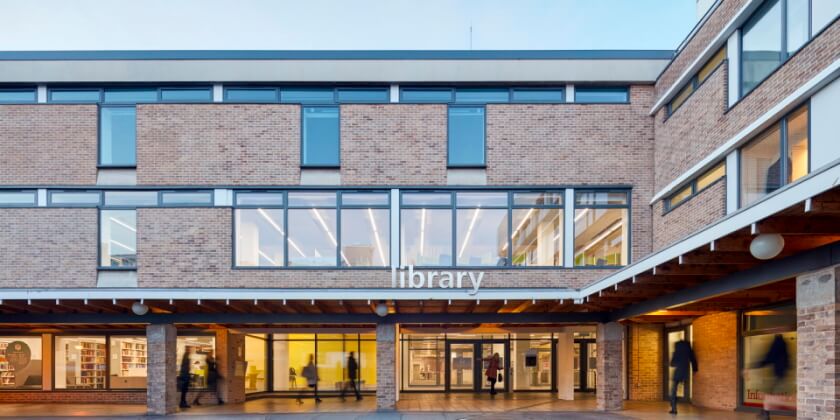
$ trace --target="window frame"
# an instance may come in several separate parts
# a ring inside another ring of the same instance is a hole
[[[626,246],[627,258],[627,265],[606,265],[602,266],[592,265],[586,265],[580,266],[575,264],[575,257],[576,227],[574,221],[572,224],[572,241],[571,245],[572,259],[571,264],[573,269],[613,269],[626,267],[633,264],[632,239],[632,189],[598,189],[582,188],[580,189],[574,189],[574,194],[572,206],[572,218],[576,217],[576,210],[589,208],[592,209],[622,209],[627,211],[626,226],[623,227],[627,232],[627,242]],[[595,204],[579,205],[577,202],[577,193],[587,193],[588,192],[619,193],[625,194],[626,198],[626,203],[621,205],[615,204]]]
[[[565,239],[565,224],[566,212],[565,189],[559,189],[531,190],[523,190],[509,191],[508,208],[508,233],[507,237],[508,259],[507,267],[518,269],[529,267],[551,269],[565,267],[565,250],[567,245]],[[560,220],[561,235],[560,242],[560,260],[558,265],[517,265],[513,264],[513,214],[514,210],[523,210],[521,209],[554,210],[559,210],[561,215]],[[561,204],[515,204],[515,196],[517,193],[544,193],[559,194]]]
[[[299,104],[300,118],[300,169],[340,169],[341,165],[341,106],[338,104]],[[304,150],[306,143],[305,114],[306,108],[311,108],[336,109],[338,116],[337,146],[338,150],[338,161],[334,164],[309,164],[305,163],[305,157]]]
[[[33,199],[31,203],[22,203],[18,204],[8,203],[0,203],[0,208],[33,208],[38,207],[38,190],[33,188],[25,188],[21,189],[0,189],[0,193],[10,193],[31,194]]]
[[[593,86],[583,85],[575,85],[574,94],[574,103],[577,104],[591,105],[608,104],[629,104],[631,103],[629,86],[625,85],[597,85]],[[626,99],[623,101],[592,101],[582,102],[578,99],[580,91],[591,91],[595,92],[600,91],[609,91],[612,90],[623,90],[626,94]]]
[[[811,98],[807,98],[804,102],[798,104],[768,127],[752,136],[737,148],[738,152],[737,206],[740,209],[753,206],[763,201],[789,186],[797,183],[802,179],[807,178],[812,172],[813,149],[812,134],[812,115]],[[779,125],[780,139],[780,178],[779,188],[772,192],[767,194],[751,203],[746,207],[743,202],[743,162],[744,156],[743,149],[751,145],[754,141],[763,137],[763,135],[773,128],[777,124]],[[807,127],[808,151],[807,174],[799,179],[789,182],[787,180],[788,169],[790,169],[787,161],[789,149],[788,138],[788,120],[799,111],[805,107],[807,110]]]
[[[341,85],[337,86],[313,85],[232,85],[224,87],[222,103],[249,104],[279,104],[309,106],[337,106],[343,104],[385,104],[390,103],[390,86],[375,85],[365,86],[351,86]],[[330,91],[332,100],[322,101],[307,101],[285,100],[283,90],[307,90]],[[242,90],[273,91],[274,95],[274,99],[261,101],[253,100],[242,101],[240,100],[231,100],[229,97],[229,90]],[[384,97],[380,100],[340,100],[339,93],[350,91],[374,91],[381,92]]]
[[[115,389],[111,388],[111,336],[130,336],[134,337],[139,336],[146,338],[147,342],[147,382],[149,377],[148,372],[149,367],[148,358],[148,338],[145,330],[139,330],[135,331],[127,330],[113,331],[81,330],[67,330],[52,334],[51,365],[51,383],[52,387],[49,392],[125,392],[146,391],[148,388],[148,381],[146,388],[119,388]],[[56,347],[56,337],[94,337],[101,336],[105,338],[106,365],[105,374],[105,387],[102,389],[78,389],[56,388],[56,373],[58,366],[57,359],[55,355]]]
[[[446,164],[446,169],[487,169],[487,114],[486,105],[480,104],[449,104],[446,111],[447,123]],[[482,164],[453,164],[451,161],[451,144],[452,139],[451,120],[451,109],[460,108],[464,109],[471,108],[478,108],[482,109],[483,125],[482,141],[483,151]]]
[[[139,261],[137,261],[133,267],[125,266],[117,266],[115,267],[102,265],[102,243],[103,237],[102,212],[111,210],[124,211],[135,211],[135,221],[137,217],[137,208],[125,208],[121,207],[115,208],[109,208],[101,207],[97,209],[97,245],[96,250],[97,272],[126,272],[137,271],[139,266]],[[138,260],[138,250],[135,248],[135,259]],[[140,232],[135,232],[135,242],[137,242],[137,234]],[[138,230],[139,225],[134,228]]]
[[[719,68],[721,66],[728,63],[728,54],[727,56],[728,47],[724,43],[709,59],[691,78],[688,83],[681,87],[674,96],[666,105],[665,121],[669,118],[690,99]],[[699,79],[700,74],[706,66],[712,62],[721,52],[723,52],[723,56],[721,60],[710,69],[707,77],[702,80]],[[685,89],[690,85],[692,86],[692,90],[675,109],[673,103],[676,97]]]
[[[0,93],[7,92],[17,92],[32,93],[34,98],[30,101],[5,101],[0,98],[0,105],[6,105],[29,104],[34,104],[38,103],[38,96],[37,87],[9,87],[11,88],[0,87]]]
[[[136,119],[136,105],[127,103],[109,103],[99,102],[97,106],[97,169],[136,169],[137,165],[137,156],[136,152],[137,146]],[[105,109],[115,109],[117,108],[130,108],[134,110],[135,114],[135,137],[134,141],[135,157],[133,165],[127,164],[105,164],[101,162],[103,157],[102,150],[103,146],[102,139],[102,123],[103,121],[102,114]]]
[[[794,56],[808,45],[818,35],[812,33],[813,27],[813,18],[812,13],[813,9],[812,0],[808,0],[808,21],[807,25],[808,29],[808,37],[796,50],[788,51],[787,32],[788,27],[787,4],[789,0],[766,0],[750,15],[738,29],[738,101],[730,106],[730,109],[741,100],[755,90],[781,68]],[[773,1],[777,1],[781,8],[780,27],[781,38],[780,49],[780,61],[778,65],[750,89],[745,91],[744,86],[744,37],[745,29],[749,24],[753,23],[753,18],[768,5]],[[832,25],[828,24],[824,29]]]
[[[527,85],[516,85],[514,86],[475,86],[477,87],[469,86],[453,87],[445,86],[400,86],[399,93],[399,103],[408,104],[441,104],[471,106],[480,106],[491,104],[567,104],[567,93],[565,85],[535,85],[531,86]],[[480,91],[482,90],[506,90],[508,99],[505,101],[478,101],[470,102],[457,100],[457,93],[460,91]],[[523,91],[547,91],[560,92],[562,97],[558,100],[515,100],[514,95],[518,92]],[[449,92],[449,100],[408,100],[404,97],[406,92]]]
[[[678,188],[672,193],[663,199],[663,210],[662,215],[667,214],[706,190],[725,179],[726,179],[726,161],[722,160],[693,178],[692,180]],[[724,171],[723,175],[707,185],[705,187],[698,189],[698,182],[700,178],[714,171],[721,166],[723,167]],[[690,194],[680,201],[674,204],[671,199],[690,185],[691,190]]]

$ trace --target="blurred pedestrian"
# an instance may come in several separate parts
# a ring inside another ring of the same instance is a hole
[[[314,362],[314,355],[310,354],[309,357],[309,362],[302,370],[302,375],[306,380],[309,387],[313,389],[314,393],[314,399],[316,403],[320,403],[322,401],[318,396],[318,383],[319,379],[316,366]]]
[[[344,399],[346,390],[347,390],[347,385],[351,385],[355,394],[357,401],[362,399],[357,383],[358,365],[356,360],[354,357],[354,352],[350,352],[348,357],[347,364],[347,369],[349,381],[342,386],[341,396],[342,400]]]
[[[190,352],[185,351],[181,362],[179,374],[177,380],[179,389],[181,393],[180,404],[179,403],[180,408],[190,408],[190,406],[187,402],[186,399],[190,384],[191,376],[190,369],[191,361]]]
[[[485,376],[490,383],[490,395],[496,395],[495,384],[496,386],[497,381],[501,381],[501,376],[503,376],[499,373],[500,367],[500,357],[498,353],[494,353],[490,358],[485,359],[488,363],[487,368],[485,372]]]
[[[670,362],[670,366],[675,368],[672,379],[672,387],[670,397],[671,409],[668,413],[677,414],[677,392],[678,386],[682,383],[684,388],[689,379],[689,364],[693,373],[698,371],[697,361],[690,345],[687,341],[683,339],[675,343],[674,353]]]

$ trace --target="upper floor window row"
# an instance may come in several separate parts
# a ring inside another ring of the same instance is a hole
[[[370,103],[389,103],[389,87],[341,87],[337,88],[319,87],[257,87],[244,86],[240,87],[226,87],[224,91],[224,102],[255,103],[281,103],[304,104]]]
[[[48,92],[49,102],[58,103],[92,103],[115,104],[130,104],[164,102],[184,102],[188,103],[195,102],[212,102],[212,87],[140,87],[138,88],[50,88]]]
[[[0,207],[35,207],[40,205],[50,207],[90,207],[113,208],[166,207],[209,207],[214,205],[214,196],[212,190],[86,190],[82,189],[66,190],[47,190],[44,198],[39,198],[38,190],[32,189],[11,189],[9,190],[0,190]]]
[[[34,87],[32,88],[0,88],[0,104],[14,104],[37,103],[37,92]]]
[[[686,101],[714,71],[722,63],[726,60],[727,54],[726,45],[715,53],[691,79],[686,85],[681,88],[667,106],[667,115],[669,116],[685,103]]]
[[[438,103],[461,104],[514,103],[563,103],[567,102],[565,87],[489,87],[485,88],[433,87],[402,87],[400,91],[400,102],[407,103]],[[628,87],[575,86],[574,103],[629,103]]]
[[[741,63],[740,84],[740,96],[746,95],[778,68],[781,64],[802,47],[811,37],[811,0],[767,0],[747,21],[741,29],[741,46],[740,59]]]
[[[673,194],[664,200],[664,211],[667,212],[698,194],[722,178],[726,175],[726,169],[725,162],[721,162],[716,165],[688,183]]]

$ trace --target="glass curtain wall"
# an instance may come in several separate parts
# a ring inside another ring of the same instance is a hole
[[[178,336],[176,344],[177,369],[179,373],[183,368],[184,363],[188,364],[190,376],[190,389],[208,389],[208,357],[215,357],[215,336]]]
[[[245,336],[245,359],[246,363],[245,382],[245,393],[252,393],[267,391],[268,382],[267,377],[268,372],[267,368],[268,346],[267,334],[249,334]]]
[[[360,390],[376,390],[376,349],[375,334],[334,334],[282,333],[272,335],[273,381],[273,391],[311,392],[302,373],[303,368],[312,360],[316,365],[319,379],[318,386],[319,392],[339,392],[348,379],[347,362],[351,352],[359,367],[358,380]]]
[[[547,333],[541,334],[518,334],[511,334],[511,353],[513,360],[512,370],[510,374],[513,379],[513,390],[541,390],[550,391],[552,387],[553,345],[552,334]]]

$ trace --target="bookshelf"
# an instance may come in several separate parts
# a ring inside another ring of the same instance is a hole
[[[138,373],[138,370],[145,371],[147,362],[147,350],[145,341],[123,339],[120,343],[120,376],[126,377],[129,376],[145,376]]]
[[[7,387],[15,385],[15,374],[14,369],[7,360],[5,356],[7,347],[9,343],[7,342],[0,342],[0,386]]]
[[[106,357],[106,345],[103,343],[84,341],[80,341],[78,345],[79,359],[79,374],[75,388],[88,389],[105,389]],[[69,343],[66,349],[68,357],[68,364],[72,363],[68,356],[73,352]]]

